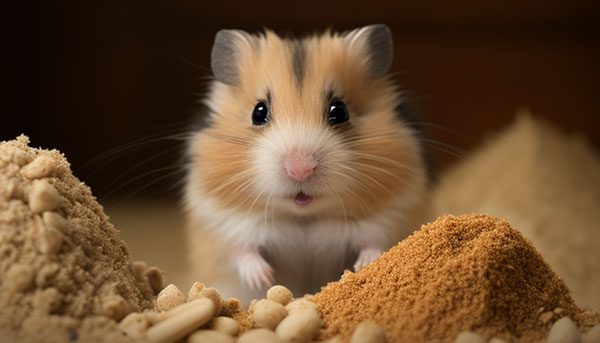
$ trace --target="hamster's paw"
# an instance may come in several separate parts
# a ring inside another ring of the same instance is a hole
[[[240,277],[245,286],[253,290],[258,290],[272,286],[275,282],[273,269],[258,252],[254,253],[248,253],[241,256],[238,261],[238,269]]]
[[[378,258],[382,254],[382,250],[377,248],[371,247],[366,247],[361,250],[359,254],[358,258],[354,266],[354,271],[357,272],[365,267]]]

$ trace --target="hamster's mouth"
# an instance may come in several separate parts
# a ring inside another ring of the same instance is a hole
[[[313,197],[302,192],[299,193],[294,196],[294,201],[296,205],[301,206],[307,206],[312,201]]]

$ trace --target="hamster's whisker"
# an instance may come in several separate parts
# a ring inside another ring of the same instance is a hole
[[[450,155],[457,158],[461,160],[465,160],[468,156],[468,152],[455,146],[443,143],[435,140],[427,139],[420,139],[423,143],[428,145],[432,148]]]
[[[150,175],[168,170],[177,169],[177,171],[172,173],[167,174],[160,177],[161,181],[165,176],[169,176],[177,172],[180,172],[180,165],[170,165],[172,166],[161,167],[141,174],[116,187],[112,189],[107,193],[102,195],[102,198],[106,198],[115,192],[132,183],[145,177]],[[148,187],[146,186],[142,190]]]
[[[366,192],[371,198],[375,199],[376,195],[371,188],[365,186],[363,182],[357,178],[351,175],[338,172],[332,170],[331,173],[340,177],[340,178],[349,180],[353,185],[356,185]],[[369,206],[362,197],[355,193],[350,189],[343,191],[344,195],[349,195],[351,199],[360,202],[364,208],[369,208]]]
[[[390,189],[374,178],[367,174],[355,168],[354,168],[347,166],[340,165],[340,167],[348,170],[354,173],[356,173],[363,177],[368,179],[380,188],[391,195],[393,199],[394,198],[396,197],[396,193],[395,195]]]
[[[386,157],[373,154],[353,151],[352,154],[367,159],[380,162],[387,165],[394,166],[413,173],[418,172],[420,169],[416,167],[411,167],[405,164],[395,160]]]
[[[122,173],[117,177],[115,178],[105,186],[105,189],[112,189],[114,185],[131,172],[142,166],[147,164],[150,162],[175,150],[179,150],[180,148],[179,146],[175,146],[156,154],[149,158],[136,164]]]
[[[342,208],[344,221],[344,227],[348,227],[348,214],[345,206],[343,201],[340,197],[338,193],[329,185],[326,185],[326,193],[332,195],[340,206]]]
[[[147,145],[158,142],[171,140],[180,141],[184,141],[193,135],[193,132],[181,132],[181,129],[175,128],[146,136],[113,148],[95,156],[83,164],[75,170],[76,174],[81,172],[94,163],[113,157],[117,156],[122,153]],[[101,165],[98,169],[102,167],[112,160],[112,158]],[[170,132],[176,132],[173,134],[166,134]]]

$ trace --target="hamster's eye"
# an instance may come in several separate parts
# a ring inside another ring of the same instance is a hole
[[[252,121],[254,125],[264,125],[268,123],[270,118],[269,111],[267,106],[264,101],[260,101],[255,107],[252,113]]]
[[[340,124],[346,122],[349,118],[349,114],[345,104],[341,101],[332,101],[329,106],[328,113],[328,121],[330,125],[335,125]]]

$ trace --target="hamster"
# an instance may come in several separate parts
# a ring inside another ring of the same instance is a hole
[[[184,199],[193,279],[218,287],[224,295],[237,297],[245,303],[254,298],[264,297],[266,289],[275,283],[285,285],[297,295],[316,292],[328,282],[338,280],[345,269],[359,270],[378,258],[383,252],[408,235],[418,222],[428,185],[426,164],[418,133],[399,109],[404,105],[401,92],[388,74],[394,56],[390,29],[384,25],[372,25],[342,33],[326,33],[300,39],[284,38],[268,30],[256,35],[239,30],[221,30],[216,35],[211,55],[211,67],[215,78],[205,101],[208,110],[205,127],[192,134],[188,147],[189,160]]]

